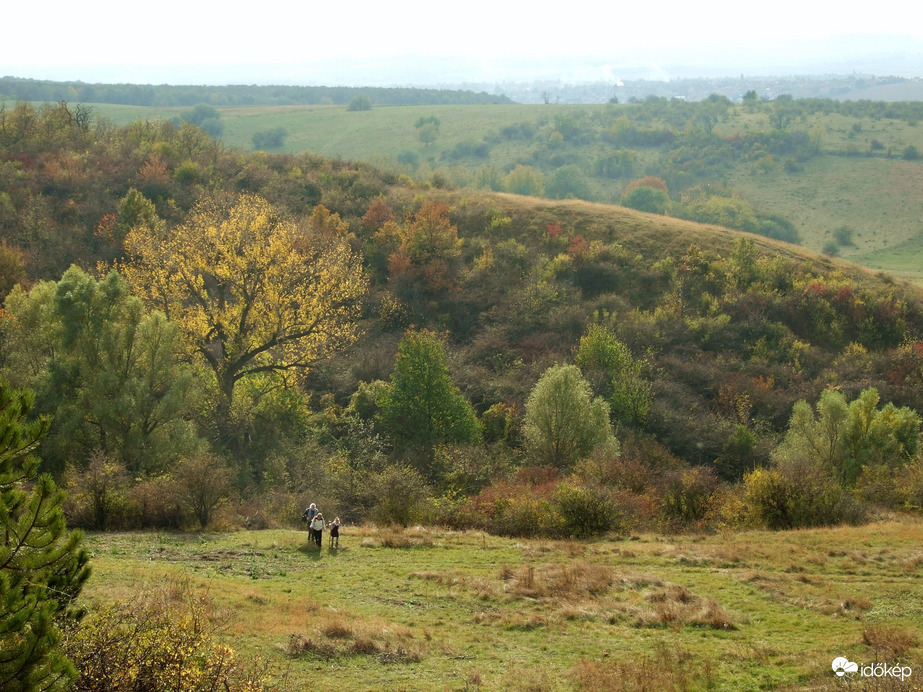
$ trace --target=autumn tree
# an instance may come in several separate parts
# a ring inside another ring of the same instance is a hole
[[[457,261],[460,256],[463,242],[458,236],[457,227],[451,222],[448,205],[440,202],[428,201],[421,206],[407,223],[401,225],[390,222],[385,223],[375,238],[387,243],[389,235],[400,244],[388,259],[389,276],[399,289],[414,284],[421,278],[428,291],[437,292],[454,287],[457,270]]]
[[[48,474],[39,474],[39,460],[32,454],[49,428],[48,419],[29,420],[34,399],[29,390],[15,391],[0,382],[0,534],[4,537],[0,544],[0,689],[16,692],[68,689],[77,672],[59,648],[61,621],[89,575],[88,556],[80,547],[81,533],[67,533],[62,508],[63,495]]]
[[[302,227],[280,215],[267,201],[257,196],[245,195],[235,200],[209,199],[200,203],[183,223],[168,233],[146,224],[133,228],[126,239],[127,260],[123,270],[134,289],[150,306],[159,309],[178,324],[190,350],[201,358],[214,375],[218,396],[216,410],[220,426],[228,424],[236,386],[242,379],[268,372],[283,373],[304,368],[355,341],[360,298],[366,289],[360,257],[351,249],[336,218],[324,217],[318,231],[309,223]]]

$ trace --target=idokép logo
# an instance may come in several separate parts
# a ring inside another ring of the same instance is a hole
[[[858,664],[851,662],[846,657],[838,657],[833,660],[832,665],[833,669],[837,676],[841,677],[849,673],[854,673],[858,671]]]
[[[860,676],[865,677],[883,678],[887,677],[900,678],[902,681],[911,676],[913,670],[908,666],[890,666],[884,663],[878,663],[860,666],[844,657],[838,657],[833,660],[832,665],[833,670],[838,677],[859,673]]]

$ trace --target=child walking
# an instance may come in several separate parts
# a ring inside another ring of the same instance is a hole
[[[329,536],[330,548],[338,548],[339,531],[340,523],[339,517],[336,517],[333,522],[330,523],[327,528],[329,529]]]

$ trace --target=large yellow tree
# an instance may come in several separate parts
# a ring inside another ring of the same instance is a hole
[[[318,359],[354,342],[360,299],[365,289],[361,257],[351,250],[345,225],[336,215],[323,214],[324,224],[313,218],[302,226],[284,218],[259,196],[245,195],[231,201],[207,200],[198,205],[183,224],[170,231],[161,223],[146,223],[132,229],[125,240],[127,258],[122,270],[136,293],[179,325],[190,350],[202,357],[214,373],[219,394],[218,411],[219,422],[227,422],[237,381],[258,373],[305,368]]]

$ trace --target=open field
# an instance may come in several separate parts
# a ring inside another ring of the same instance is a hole
[[[92,602],[134,598],[139,586],[189,578],[231,614],[223,638],[242,653],[267,657],[281,668],[290,663],[293,689],[493,690],[646,689],[840,689],[830,663],[839,655],[861,664],[877,661],[912,666],[913,674],[905,683],[867,689],[923,689],[923,579],[923,522],[903,518],[855,528],[683,536],[638,535],[586,543],[519,540],[427,529],[346,528],[339,551],[309,549],[305,531],[273,530],[219,534],[91,534],[86,539],[95,571],[84,594]],[[849,689],[866,689],[855,679]]]

